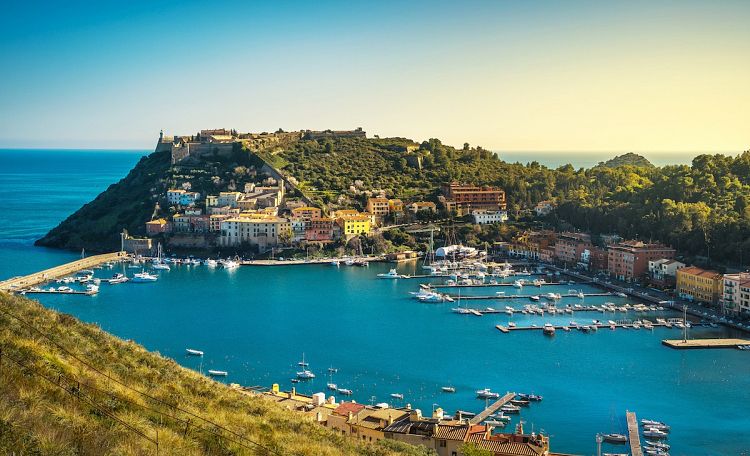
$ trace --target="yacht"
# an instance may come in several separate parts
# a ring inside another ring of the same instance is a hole
[[[226,259],[228,260],[223,260],[222,259],[221,264],[224,269],[233,269],[239,266],[239,263],[233,260]]]
[[[205,260],[204,264],[209,267],[216,267],[218,266],[218,262],[215,260],[210,258]]]
[[[169,265],[165,263],[162,259],[162,248],[160,242],[157,247],[157,257],[153,259],[152,264],[152,268],[156,270],[170,270]]]
[[[622,292],[618,292],[614,294],[616,295],[614,296],[617,296],[623,298],[627,297],[627,294],[626,294]]]
[[[508,322],[507,326],[510,328],[515,328],[517,326],[515,322]]]
[[[666,432],[656,429],[650,428],[646,428],[643,432],[643,436],[648,438],[655,439],[665,439],[669,436]]]
[[[392,393],[391,392],[390,397],[394,399],[403,400],[404,397],[403,394],[399,393]]]
[[[604,441],[612,443],[626,443],[628,439],[625,435],[621,434],[616,434],[612,433],[610,434],[603,434],[602,436],[604,440]]]
[[[228,373],[227,371],[217,370],[208,370],[208,374],[211,376],[222,376],[224,377],[228,375]]]
[[[455,387],[451,386],[444,386],[440,388],[442,392],[451,393],[455,393],[456,391]]]
[[[520,280],[517,280],[513,282],[512,286],[519,289],[523,288],[524,282]]]
[[[546,323],[543,327],[543,333],[547,335],[554,335],[555,333],[555,328],[552,324],[548,323]]]
[[[135,283],[139,283],[154,282],[158,280],[158,276],[153,275],[148,273],[144,271],[142,271],[142,272],[134,274],[133,278],[130,280]]]
[[[503,405],[500,409],[503,413],[515,414],[520,413],[520,407],[515,405],[509,404],[505,404],[507,405]]]
[[[377,277],[381,279],[397,279],[401,278],[401,275],[396,272],[398,271],[394,268],[390,269],[388,273],[381,273],[377,274]]]
[[[337,391],[339,394],[346,395],[352,395],[352,390],[343,388],[338,388]]]
[[[99,286],[94,284],[87,284],[85,289],[87,294],[95,294],[99,292]]]
[[[338,389],[337,384],[333,383],[327,383],[327,387],[329,390],[336,391]]]
[[[159,262],[157,263],[153,263],[152,265],[152,269],[157,270],[165,270],[169,271],[171,269],[169,265],[165,263]]]
[[[540,296],[536,295],[532,296],[530,296],[529,299],[533,301],[538,301],[540,300]]]
[[[584,299],[585,298],[585,294],[581,291],[577,292],[576,296],[580,299]]]
[[[495,399],[500,397],[499,393],[492,392],[489,388],[487,388],[480,390],[476,391],[476,394],[478,398],[483,399]]]
[[[298,365],[299,366],[303,368],[302,370],[297,372],[296,374],[298,379],[310,379],[315,378],[315,374],[311,371],[308,368],[309,364],[305,361],[304,357],[304,353],[301,361],[297,363]]]
[[[187,355],[196,356],[203,356],[204,354],[204,352],[203,351],[187,348],[186,351]]]

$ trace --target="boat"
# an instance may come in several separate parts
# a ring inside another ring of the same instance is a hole
[[[394,268],[390,269],[388,273],[381,273],[377,274],[377,277],[381,279],[398,279],[402,277],[401,275],[396,272],[398,271]]]
[[[204,261],[204,264],[209,267],[216,267],[218,266],[218,262],[216,260],[212,259],[209,258]]]
[[[627,294],[626,294],[622,292],[618,292],[614,294],[616,295],[615,296],[621,297],[623,298],[627,297]]]
[[[333,383],[327,383],[327,388],[330,390],[336,391],[338,388],[337,389],[337,384]]]
[[[170,266],[162,260],[162,250],[161,243],[158,243],[157,250],[157,256],[152,262],[152,269],[159,270],[170,270]]]
[[[353,395],[352,390],[347,389],[343,388],[338,388],[337,391],[339,394],[346,395]]]
[[[203,351],[187,348],[186,351],[187,354],[193,356],[203,356],[204,354],[204,352]]]
[[[141,283],[154,282],[158,280],[158,276],[153,275],[148,273],[144,271],[142,271],[142,272],[134,274],[133,278],[131,280],[132,282],[137,283]]]
[[[583,299],[585,298],[585,294],[581,291],[579,291],[576,295],[579,299]]]
[[[605,441],[611,443],[626,443],[628,439],[626,435],[620,434],[611,433],[609,434],[603,434],[602,436],[604,440]]]
[[[451,386],[444,386],[440,388],[442,392],[451,393],[455,393],[456,391],[455,387]]]
[[[512,286],[519,289],[523,288],[523,281],[519,280],[517,280],[513,282]]]
[[[647,428],[642,433],[644,437],[646,437],[654,439],[665,439],[668,437],[668,433],[665,432],[657,429]]]
[[[533,301],[538,301],[540,300],[540,296],[536,295],[532,296],[530,296],[529,299]]]
[[[665,423],[653,420],[647,419],[641,419],[640,421],[642,426],[648,426],[661,425],[665,425]]]
[[[666,443],[657,441],[653,441],[645,440],[645,445],[656,449],[660,449],[664,451],[668,451],[670,449],[670,445]]]
[[[436,292],[429,292],[417,297],[418,300],[422,302],[435,303],[441,303],[447,301],[446,296]]]
[[[328,369],[329,374],[330,373],[336,373],[338,372],[338,368],[330,367]]]
[[[514,322],[508,322],[507,326],[510,328],[514,328],[518,325]]]
[[[517,395],[520,399],[529,401],[538,402],[543,400],[543,396],[539,395],[522,393]]]
[[[99,286],[94,284],[87,284],[85,289],[87,294],[95,294],[99,292]]]
[[[488,426],[499,427],[503,427],[507,424],[505,423],[507,422],[490,419],[484,421],[484,424]]]
[[[403,394],[399,393],[391,393],[390,396],[392,398],[400,400],[403,400],[404,397]]]
[[[488,388],[486,388],[481,390],[477,390],[476,393],[477,397],[481,399],[492,399],[499,398],[501,394],[493,392]]]
[[[340,267],[340,261],[338,260],[333,260],[328,263],[332,266]]]
[[[513,405],[525,407],[530,405],[530,401],[521,399],[511,399],[509,402]]]
[[[239,263],[233,260],[226,259],[228,260],[223,260],[222,259],[221,264],[224,269],[233,269],[239,266]]]
[[[107,282],[111,284],[117,284],[126,282],[129,280],[124,274],[120,273],[117,273],[112,276],[112,278],[108,279]]]
[[[56,289],[57,292],[65,293],[69,293],[73,292],[73,289],[70,287],[66,286],[62,286]],[[51,288],[50,291],[55,291],[54,288]]]
[[[548,323],[546,323],[543,327],[543,333],[547,335],[554,335],[555,333],[555,328],[552,324]]]
[[[153,263],[152,265],[152,269],[157,270],[167,270],[167,271],[171,270],[170,266],[168,264],[159,262],[160,263]]]
[[[227,371],[217,370],[208,370],[208,374],[211,376],[227,376],[228,374],[228,372]]]
[[[509,404],[504,404],[500,409],[503,413],[507,413],[514,414],[520,413],[520,407],[515,405]]]
[[[315,378],[315,374],[307,368],[309,365],[305,360],[303,352],[302,360],[296,364],[299,366],[304,368],[300,371],[296,372],[296,376],[300,379],[306,379],[304,380]]]

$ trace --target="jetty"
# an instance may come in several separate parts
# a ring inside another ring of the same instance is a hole
[[[713,338],[711,339],[690,339],[686,340],[682,339],[674,340],[662,340],[662,344],[673,349],[706,349],[729,348],[736,348],[745,345],[750,345],[750,340],[730,338]]]
[[[516,397],[516,392],[509,392],[490,405],[481,412],[469,420],[470,424],[478,424],[486,420],[489,416],[493,414],[503,406]]]
[[[431,287],[436,289],[443,288],[472,288],[495,287],[514,287],[513,283],[491,283],[469,284],[460,284],[430,284]],[[582,281],[571,284],[567,282],[547,282],[536,285],[528,283],[523,286],[526,288],[539,288],[547,286],[570,286],[582,284],[589,284],[594,283],[591,281]],[[417,277],[416,275],[411,277]],[[436,275],[431,277],[437,277]]]
[[[0,282],[0,291],[11,292],[17,291],[69,275],[85,269],[90,269],[108,262],[121,261],[128,258],[128,254],[123,251],[95,255],[44,270],[24,276],[16,277]]]
[[[492,300],[515,299],[530,299],[531,297],[537,295],[529,295],[513,294],[509,295],[502,294],[498,295],[476,296],[461,296],[461,300]],[[584,293],[584,297],[599,297],[610,296],[613,294],[605,291],[601,293]],[[567,294],[560,294],[560,298],[566,298],[579,297],[577,293],[575,294],[565,293]],[[458,295],[448,295],[452,298],[457,299]],[[430,288],[440,288],[434,286]],[[544,296],[540,296],[540,298],[544,298]]]
[[[635,329],[633,326],[634,323],[626,323],[618,322],[614,324],[602,323],[598,324],[588,323],[580,323],[576,326],[566,325],[551,325],[557,330],[566,330],[575,331],[575,330],[582,331],[583,326],[587,326],[590,330],[591,328],[602,329]],[[543,330],[544,326],[506,326],[497,324],[495,328],[499,331],[506,334],[511,332],[518,331]],[[666,323],[650,322],[651,327],[669,327]],[[637,330],[650,330],[641,324]],[[750,341],[746,341],[746,344],[750,344]],[[743,344],[736,344],[735,347],[738,345],[745,345]]]
[[[643,456],[643,452],[641,447],[640,436],[639,428],[637,418],[635,412],[626,411],[626,415],[628,431],[628,438],[631,450],[631,456]]]

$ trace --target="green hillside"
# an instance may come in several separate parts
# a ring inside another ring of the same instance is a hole
[[[422,449],[393,442],[362,444],[330,432],[303,415],[285,410],[271,401],[250,396],[181,367],[173,361],[149,352],[133,342],[120,340],[92,325],[82,323],[71,316],[46,309],[34,301],[0,293],[0,453],[22,455],[156,455],[156,442],[161,455],[372,455],[425,455]]]

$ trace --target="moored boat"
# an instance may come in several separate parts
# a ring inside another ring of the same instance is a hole
[[[208,370],[208,374],[211,376],[224,376],[224,377],[228,375],[228,373],[227,371],[217,370]]]

